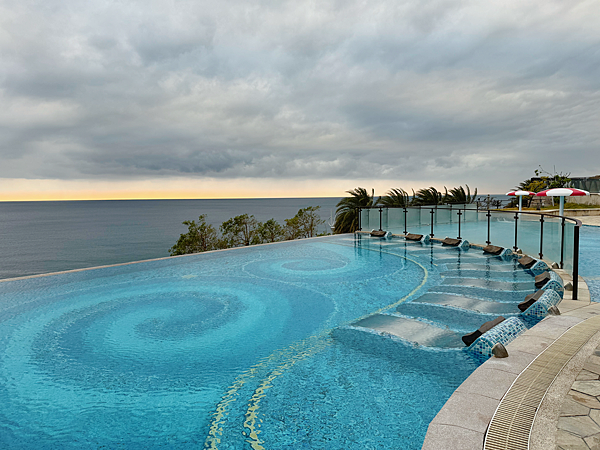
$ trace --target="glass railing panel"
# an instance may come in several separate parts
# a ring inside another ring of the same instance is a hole
[[[568,271],[572,274],[573,267],[574,249],[574,233],[575,223],[567,220],[565,221],[564,238],[564,264],[563,268]]]
[[[370,215],[370,210],[368,209],[362,209],[360,215],[361,213],[361,220],[360,224],[363,231],[368,231],[372,229],[370,226],[370,219],[369,221]]]
[[[414,233],[418,233],[420,234],[418,230],[421,225],[420,216],[421,218],[421,212],[419,208],[407,208],[407,231]]]
[[[389,208],[387,211],[387,217],[388,225],[387,230],[391,231],[392,233],[397,234],[403,233],[404,229],[404,213],[402,208]]]
[[[436,209],[435,220],[434,224],[448,224],[452,222],[452,212],[450,208],[448,207],[439,207]]]
[[[542,246],[543,258],[548,261],[560,263],[561,247],[561,219],[548,215],[544,215],[543,238],[543,248]]]
[[[540,216],[536,215],[523,214],[519,214],[517,223],[518,229],[517,242],[517,246],[526,254],[537,258],[539,253],[540,235]],[[513,219],[516,213],[513,213]]]
[[[369,209],[369,227],[365,230],[367,231],[374,230],[379,230],[380,228],[380,218],[379,209],[377,208],[372,208],[374,209]]]
[[[475,209],[464,209],[466,210],[462,210],[463,214],[461,219],[466,222],[475,222],[479,220],[480,216],[477,210]]]
[[[383,208],[381,211],[381,220],[382,226],[381,224],[381,229],[387,231],[389,230],[389,226],[388,217],[389,217],[388,212],[388,208]]]

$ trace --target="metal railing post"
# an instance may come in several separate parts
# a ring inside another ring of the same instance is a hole
[[[358,230],[361,231],[362,231],[361,217],[362,215],[362,208],[358,208]]]
[[[404,207],[404,233],[406,236],[407,232],[407,209],[408,208]]]
[[[573,253],[573,278],[572,285],[573,283],[572,299],[577,301],[578,297],[578,280],[579,274],[578,276],[579,254],[579,229],[580,227],[576,225],[574,228],[574,240],[573,244],[574,248]]]
[[[540,243],[539,258],[542,259],[543,259],[543,231],[544,219],[544,215],[542,214],[540,218]]]
[[[382,207],[380,207],[379,210],[379,231],[382,231]]]
[[[564,267],[564,244],[565,224],[565,219],[566,218],[562,217],[561,226],[561,251],[560,264],[560,268],[563,269]]]
[[[517,240],[518,230],[518,221],[519,217],[517,212],[514,217],[515,221],[515,231],[514,235],[515,239],[515,243],[513,248],[515,252],[518,250]]]
[[[434,215],[435,213],[433,207],[430,212],[431,214],[431,230],[430,237],[434,237]]]
[[[459,210],[457,214],[458,216],[458,234],[457,239],[462,239],[461,236],[461,217],[462,213],[460,209]]]
[[[490,235],[490,229],[491,213],[489,209],[487,211],[486,217],[487,215],[487,242],[486,240],[487,245],[489,245],[491,244]]]

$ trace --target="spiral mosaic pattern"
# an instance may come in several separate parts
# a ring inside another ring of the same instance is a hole
[[[230,399],[219,426],[239,448],[249,445],[240,430],[248,423],[247,403],[263,380],[325,349],[320,337],[330,328],[392,303],[419,284],[423,275],[419,267],[394,256],[379,254],[324,241],[289,243],[144,263],[0,283],[0,448],[53,448],[201,448],[205,443],[217,406]],[[227,390],[237,379],[242,380],[234,394],[227,398]]]

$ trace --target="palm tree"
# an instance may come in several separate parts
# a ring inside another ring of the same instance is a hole
[[[447,196],[447,191],[445,195],[433,187],[419,189],[415,194],[413,189],[413,205],[439,205],[444,203]]]
[[[451,189],[447,195],[446,203],[454,203],[467,204],[474,203],[476,199],[477,193],[477,187],[474,192],[472,196],[468,185],[466,185],[467,191],[461,186]]]
[[[380,198],[375,199],[373,189],[371,195],[368,194],[367,190],[361,187],[358,187],[353,190],[347,191],[351,196],[341,199],[337,205],[335,222],[334,227],[334,233],[348,233],[356,231],[358,229],[359,219],[359,208],[375,206],[379,202]]]
[[[387,192],[385,196],[381,198],[380,202],[383,206],[390,207],[405,207],[409,206],[410,202],[409,194],[404,190],[400,188],[393,188]]]

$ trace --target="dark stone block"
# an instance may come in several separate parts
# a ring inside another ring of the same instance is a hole
[[[547,271],[540,274],[535,277],[535,286],[538,290],[539,289],[545,285],[551,279],[550,275]]]
[[[384,237],[386,233],[386,231],[380,230],[378,231],[373,231],[369,234],[374,237]]]
[[[505,320],[504,316],[500,316],[495,319],[491,321],[486,322],[477,330],[469,334],[463,336],[462,339],[466,346],[470,346],[476,339],[484,333],[490,330],[497,325]]]
[[[522,310],[522,312],[526,310],[538,300],[545,291],[543,290],[539,290],[534,293],[526,296],[523,302],[519,303],[518,307],[521,312]]]
[[[462,240],[450,238],[445,238],[442,242],[443,245],[456,246],[460,245],[461,241]]]
[[[490,321],[484,323],[479,329],[479,330],[482,334],[490,330],[497,325],[504,321],[506,319],[502,316],[497,317],[497,318]]]
[[[424,236],[420,234],[416,234],[408,233],[407,235],[406,233],[405,239],[413,241],[420,241],[423,237]]]
[[[497,246],[491,245],[489,245],[485,247],[484,246],[483,251],[486,253],[488,253],[496,255],[500,255],[504,249],[505,248]]]
[[[469,334],[465,335],[461,338],[463,342],[467,347],[471,345],[476,339],[482,335],[482,333],[478,330],[475,331]]]
[[[521,257],[518,261],[521,266],[525,268],[531,268],[537,261],[537,260],[528,256]]]

